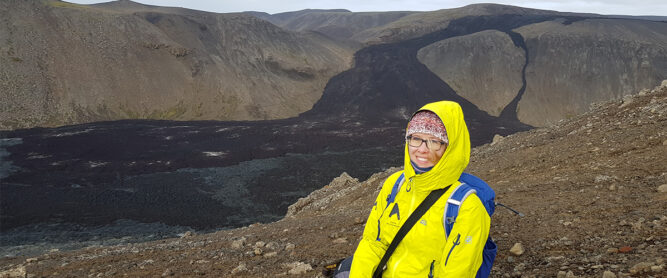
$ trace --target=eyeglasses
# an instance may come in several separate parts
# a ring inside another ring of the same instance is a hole
[[[433,139],[429,140],[428,139],[424,139],[410,135],[410,136],[405,137],[408,143],[411,147],[419,148],[425,141],[427,148],[433,151],[437,151],[441,149],[443,145],[447,144],[443,141]]]

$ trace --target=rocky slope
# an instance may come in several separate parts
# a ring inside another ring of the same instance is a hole
[[[492,235],[500,247],[492,277],[664,277],[667,230],[667,167],[664,162],[667,152],[667,80],[660,87],[642,91],[636,95],[595,105],[591,111],[548,127],[496,138],[494,142],[474,149],[468,171],[484,178],[496,190],[497,200],[524,213],[523,218],[499,207],[492,218]],[[187,233],[181,238],[138,244],[91,248],[72,252],[53,252],[32,258],[22,257],[0,259],[0,277],[38,277],[51,276],[102,277],[188,276],[223,277],[321,277],[326,265],[353,253],[362,232],[365,219],[382,182],[395,168],[361,182],[345,174],[291,206],[286,217],[275,223],[255,224],[242,228],[201,235]]]
[[[147,6],[125,0],[97,5],[77,5],[54,0],[40,1],[9,0],[0,2],[0,88],[0,129],[40,126],[51,126],[96,121],[125,119],[218,120],[255,120],[291,117],[309,109],[320,96],[329,78],[351,66],[352,48],[315,33],[298,33],[284,30],[266,21],[244,14],[218,14],[182,9]]]

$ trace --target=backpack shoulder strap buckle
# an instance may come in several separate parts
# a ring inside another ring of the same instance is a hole
[[[476,193],[475,189],[465,183],[461,183],[460,185],[455,188],[450,195],[445,205],[443,219],[443,224],[445,227],[446,237],[448,237],[452,229],[458,215],[461,205],[469,195]]]

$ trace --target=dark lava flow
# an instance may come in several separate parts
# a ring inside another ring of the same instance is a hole
[[[400,164],[399,152],[395,146],[402,142],[401,134],[384,127],[346,126],[335,123],[317,123],[304,120],[290,120],[240,123],[217,122],[127,121],[102,122],[55,128],[20,130],[2,133],[0,139],[10,155],[2,160],[9,160],[16,169],[1,181],[0,207],[3,231],[17,226],[48,221],[103,225],[118,219],[130,219],[142,222],[159,222],[202,229],[239,226],[260,221],[277,220],[286,210],[287,206],[317,188],[321,187],[346,170],[353,177],[367,178],[370,174]]]
[[[130,219],[142,222],[159,222],[202,229],[240,226],[259,221],[272,221],[280,218],[290,203],[324,185],[344,171],[361,179],[391,166],[401,166],[404,127],[411,113],[423,104],[438,100],[453,100],[462,104],[474,145],[487,144],[495,134],[505,135],[530,128],[516,120],[516,111],[503,112],[503,117],[493,117],[458,95],[444,82],[416,59],[418,49],[440,40],[490,29],[507,31],[523,25],[557,18],[552,16],[504,15],[468,17],[452,21],[448,28],[422,37],[397,43],[369,46],[355,54],[355,67],[332,78],[326,87],[322,97],[311,110],[295,118],[270,121],[240,122],[222,122],[208,121],[186,122],[137,120],[92,123],[54,128],[38,128],[0,133],[0,144],[11,154],[3,159],[12,163],[14,170],[2,169],[0,173],[0,228],[4,231],[23,225],[45,222],[70,222],[91,225],[104,225],[119,219]]]

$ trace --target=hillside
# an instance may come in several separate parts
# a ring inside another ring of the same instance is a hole
[[[667,76],[667,23],[636,20],[606,19],[573,17],[569,19],[559,18],[509,29],[500,28],[442,40],[420,49],[418,59],[462,96],[495,117],[508,112],[503,109],[511,108],[517,111],[517,117],[521,122],[535,126],[544,126],[553,124],[564,118],[586,112],[591,104],[628,95],[642,88],[653,87]],[[512,101],[518,101],[512,106]]]
[[[553,11],[533,9],[514,6],[486,3],[488,4],[474,4],[468,5],[458,8],[416,13],[408,15],[390,23],[365,30],[355,35],[354,38],[371,44],[395,42],[420,37],[433,32],[446,28],[451,21],[467,17],[476,16],[503,15],[513,14],[518,15],[527,15],[548,16],[553,15],[570,16],[574,15],[587,17],[596,15],[569,13],[562,13]]]
[[[0,130],[40,126],[56,126],[97,121],[129,119],[204,120],[260,120],[292,117],[309,109],[320,98],[323,88],[331,77],[351,66],[352,48],[315,33],[298,33],[282,29],[266,21],[244,14],[219,14],[183,9],[148,6],[125,0],[96,5],[77,5],[54,0],[38,1],[9,0],[0,2],[0,85]]]
[[[253,13],[254,15],[267,20],[283,28],[294,31],[313,31],[318,32],[338,40],[352,40],[364,44],[367,40],[356,37],[356,35],[367,30],[375,28],[380,28],[397,20],[403,17],[418,12],[352,12],[345,10],[315,10],[309,9],[300,11],[272,14]]]
[[[357,102],[352,100],[363,94],[377,95],[377,102],[394,102],[380,109],[398,115],[403,110],[412,111],[413,96],[435,91],[436,98],[456,99],[451,94],[459,95],[491,116],[515,119],[532,126],[544,126],[553,124],[561,119],[586,112],[592,103],[618,98],[648,87],[653,87],[667,77],[667,23],[638,17],[623,17],[549,11],[494,4],[474,4],[458,8],[426,12],[363,13],[335,10],[309,10],[271,15],[266,14],[258,16],[290,30],[319,32],[335,38],[355,41],[367,45],[355,53],[355,67],[331,79],[320,101],[314,105],[314,110],[319,110],[319,102],[340,103],[335,111],[354,109]],[[414,56],[428,68],[422,69],[412,61]],[[434,73],[441,81],[425,80]],[[367,55],[379,50],[384,53],[377,55]],[[329,94],[329,90],[338,96],[333,98]]]
[[[355,13],[344,10],[305,10],[271,15],[259,12],[219,14],[186,9],[151,6],[123,0],[93,5],[78,5],[56,0],[32,1],[9,0],[0,2],[0,96],[0,130],[60,126],[73,124],[130,119],[243,121],[280,119],[344,110],[342,117],[356,116],[359,104],[352,101],[359,97],[371,99],[383,113],[369,113],[373,122],[399,116],[428,100],[447,99],[466,102],[478,119],[496,117],[533,126],[545,126],[586,111],[591,103],[617,98],[657,84],[667,77],[667,23],[656,18],[608,16],[559,12],[493,4],[477,4],[428,12],[373,12]]]
[[[664,254],[667,235],[667,167],[664,162],[667,152],[667,81],[663,81],[661,87],[642,91],[635,95],[595,105],[590,112],[560,122],[553,126],[514,134],[474,149],[468,171],[484,178],[496,190],[497,200],[524,213],[524,217],[517,216],[499,207],[492,219],[492,235],[500,247],[492,277],[602,277],[656,277],[664,277],[667,273]],[[352,253],[358,243],[365,219],[381,183],[395,168],[376,174],[362,182],[343,174],[321,189],[291,206],[286,217],[276,223],[256,224],[237,229],[199,235],[187,233],[181,238],[138,244],[91,248],[72,252],[53,252],[33,258],[0,258],[0,274],[9,277],[40,276],[87,276],[104,277],[129,276],[186,276],[195,274],[206,277],[320,277],[325,265]],[[520,242],[526,250],[521,254],[511,254],[509,249]]]

